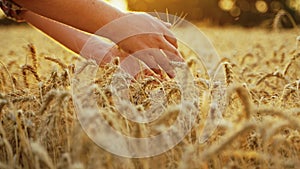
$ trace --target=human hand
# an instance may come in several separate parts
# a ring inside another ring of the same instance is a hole
[[[170,62],[173,61],[182,63],[183,59],[177,49],[177,40],[171,32],[168,27],[168,25],[157,19],[147,14],[143,13],[132,13],[127,15],[113,21],[101,28],[96,34],[109,38],[117,44],[126,52],[141,60],[142,61],[157,74],[161,74],[161,68],[171,77],[175,76],[174,70]]]
[[[122,50],[115,44],[106,42],[99,37],[95,35],[88,34],[76,29],[69,26],[39,15],[31,11],[27,11],[20,14],[20,17],[24,18],[27,22],[34,26],[65,46],[74,52],[79,54],[83,57],[87,59],[92,59],[96,61],[101,67],[108,63],[112,61],[115,57],[119,57],[121,62],[120,67],[126,72],[135,77],[142,74],[144,75],[155,76],[155,73],[150,70],[146,66],[141,64],[140,61]]]
[[[164,78],[162,75],[160,76],[156,74],[152,71],[144,64],[136,58],[121,49],[116,45],[105,42],[98,38],[100,37],[93,36],[84,42],[86,43],[79,54],[85,58],[95,60],[96,62],[99,66],[105,66],[106,64],[112,62],[117,56],[120,60],[120,66],[122,70],[130,75],[134,78],[137,78],[141,76],[153,76],[161,80]]]
[[[48,5],[44,5],[44,1],[36,0],[26,1],[28,0],[15,0],[13,1],[32,11],[40,15],[50,18],[54,20],[84,31],[106,37],[110,39],[122,48],[126,52],[134,56],[142,61],[150,68],[157,73],[161,75],[161,69],[165,71],[170,77],[174,77],[174,70],[170,62],[173,61],[183,61],[183,60],[176,48],[177,48],[176,39],[165,24],[159,20],[151,16],[144,13],[124,13],[107,4],[102,1],[88,1],[76,0],[71,6],[63,1],[57,0],[52,0]],[[78,13],[79,8],[82,14],[74,17],[74,13]]]

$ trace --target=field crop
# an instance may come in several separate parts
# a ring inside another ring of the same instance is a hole
[[[210,94],[206,81],[205,75],[195,73],[195,82],[200,90],[199,94],[200,108],[196,124],[183,141],[172,149],[160,155],[143,159],[119,157],[108,152],[96,145],[87,135],[81,127],[76,114],[72,98],[71,82],[76,70],[75,62],[84,59],[68,51],[37,31],[27,26],[0,27],[0,169],[21,168],[29,169],[50,168],[68,169],[99,168],[144,168],[190,168],[282,168],[297,169],[300,165],[300,52],[299,32],[293,30],[281,30],[275,31],[260,29],[222,28],[215,28],[205,27],[201,29],[212,41],[222,59],[219,66],[224,69],[226,86],[226,98],[227,102],[223,117],[215,131],[208,138],[204,143],[199,143],[199,137],[207,120]],[[99,69],[95,84],[95,96],[105,118],[113,128],[133,137],[141,137],[158,134],[159,128],[170,126],[178,113],[176,106],[180,100],[181,93],[172,79],[162,82],[155,78],[140,76],[130,87],[130,100],[138,109],[148,109],[150,104],[148,93],[164,88],[167,107],[162,117],[149,125],[137,124],[128,121],[119,115],[112,100],[112,93],[107,86],[112,80],[112,75],[118,70],[118,59],[113,62]],[[188,54],[184,54],[189,66],[193,67],[193,61]]]

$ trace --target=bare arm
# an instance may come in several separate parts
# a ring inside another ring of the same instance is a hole
[[[79,54],[84,57],[88,59],[94,59],[99,64],[104,64],[110,62],[112,57],[118,56],[121,57],[126,54],[120,51],[112,44],[107,43],[103,41],[97,37],[69,26],[39,15],[34,13],[30,11],[26,11],[21,14],[23,19],[49,36],[62,44],[66,47],[74,52]],[[92,40],[92,43],[88,42]],[[89,47],[88,45],[94,45]]]
[[[13,0],[18,4],[23,7],[28,9],[38,14],[52,19],[66,24],[77,28],[81,30],[93,33],[97,31],[100,28],[113,20],[125,15],[125,13],[111,6],[105,2],[100,0]]]
[[[176,39],[165,24],[149,15],[135,13],[133,14],[125,13],[113,7],[101,0],[68,0],[64,1],[60,0],[15,0],[20,6],[44,16],[71,26],[75,27],[75,28],[109,38],[122,48],[126,52],[141,60],[150,68],[157,73],[160,74],[162,68],[171,78],[175,75],[174,70],[171,64],[171,61],[184,61],[177,49],[177,43]],[[98,31],[104,27],[107,31]],[[131,34],[132,32],[137,34]]]
[[[98,38],[97,37],[74,28],[69,26],[39,15],[34,13],[30,11],[24,11],[20,16],[32,25],[48,35],[52,38],[59,42],[74,52],[79,54],[87,59],[94,59],[99,65],[103,65],[111,61],[115,57],[120,57],[121,61],[126,59],[127,61],[121,62],[121,66],[126,72],[135,77],[141,73],[148,75],[155,76],[146,66],[142,67],[138,60],[126,53],[120,50],[112,44],[107,43]]]

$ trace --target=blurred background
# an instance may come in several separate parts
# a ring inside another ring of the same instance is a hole
[[[166,12],[167,9],[170,14],[185,15],[187,20],[205,23],[211,25],[223,26],[226,25],[237,25],[247,27],[259,26],[266,27],[272,27],[275,20],[277,25],[287,28],[291,28],[295,26],[295,24],[300,24],[300,0],[107,0],[108,2],[121,9],[136,11],[145,11],[152,12],[156,11],[161,12]],[[4,19],[3,15],[0,14],[2,18],[0,22],[11,24],[11,22]]]
[[[156,10],[161,12],[165,12],[167,7],[169,13],[180,15],[182,13],[187,14],[186,18],[190,20],[205,22],[209,24],[218,25],[239,25],[248,27],[255,26],[271,26],[273,22],[277,15],[283,15],[278,19],[280,19],[284,27],[292,27],[292,22],[288,15],[290,15],[296,23],[300,24],[300,0],[128,0],[128,7],[130,10],[145,11],[151,11]],[[283,12],[279,13],[282,9],[286,12],[283,14]]]

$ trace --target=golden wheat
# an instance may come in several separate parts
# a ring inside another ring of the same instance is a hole
[[[199,88],[199,92],[195,93],[199,99],[199,110],[195,125],[187,136],[174,148],[160,155],[142,159],[135,159],[120,157],[107,152],[94,143],[87,135],[81,127],[77,117],[72,97],[71,85],[73,76],[84,74],[89,67],[97,65],[92,61],[86,61],[78,67],[74,62],[78,60],[82,60],[49,41],[43,42],[46,40],[34,31],[26,27],[5,30],[14,35],[11,40],[14,46],[3,46],[3,51],[7,49],[10,57],[1,57],[0,85],[0,168],[22,168],[27,169],[56,168],[60,169],[67,168],[146,168],[280,168],[292,168],[297,169],[300,163],[300,133],[300,102],[300,82],[297,68],[299,64],[299,51],[295,49],[295,34],[288,31],[281,31],[281,34],[259,30],[245,30],[225,27],[226,31],[215,28],[204,28],[205,32],[212,38],[221,55],[230,53],[229,57],[221,59],[214,70],[224,69],[224,81],[227,85],[226,92],[214,94],[215,99],[228,99],[229,103],[223,105],[212,98],[210,89],[214,87],[205,72],[207,68],[201,68],[199,61],[191,53],[184,56],[195,78],[195,87]],[[110,126],[127,136],[136,137],[143,137],[154,136],[174,124],[178,115],[182,110],[180,106],[184,94],[174,80],[169,79],[164,81],[156,77],[141,76],[127,84],[130,104],[139,112],[147,111],[158,99],[150,94],[161,92],[166,98],[161,101],[163,113],[157,120],[147,124],[137,124],[121,116],[116,107],[113,92],[110,85],[114,81],[125,83],[125,80],[120,81],[116,75],[120,67],[120,60],[116,59],[111,63],[98,69],[97,76],[91,80],[91,88],[89,98],[83,99],[83,104],[87,106],[91,104],[89,99],[96,99],[99,112]],[[216,129],[208,132],[204,130],[206,121],[213,121],[219,111],[223,112]],[[29,39],[34,39],[33,43],[13,41],[15,36],[19,36],[18,30]],[[32,62],[24,62],[24,51],[20,50],[24,44]],[[58,65],[60,69],[54,69],[48,65],[49,61]],[[236,47],[236,51],[232,52],[232,45]],[[175,25],[181,20],[174,20]],[[250,36],[244,39],[246,33]],[[46,56],[40,60],[39,56]],[[93,117],[87,120],[94,121]],[[220,109],[225,105],[225,110]]]

